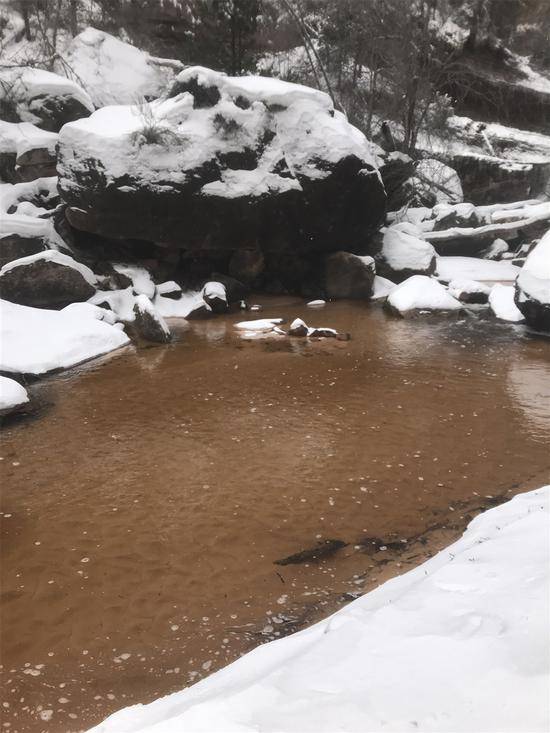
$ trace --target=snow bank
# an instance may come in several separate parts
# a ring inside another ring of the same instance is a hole
[[[550,681],[549,588],[550,548],[548,541],[550,486],[521,495],[473,519],[461,539],[417,568],[380,586],[325,620],[295,635],[261,646],[224,669],[192,687],[145,705],[137,705],[121,710],[93,729],[94,733],[189,733],[315,732],[354,731],[358,733],[389,731],[516,733],[522,731],[546,733],[550,724],[548,690]]]
[[[0,358],[0,371],[38,375],[42,375],[54,370],[70,367],[128,344],[129,340],[121,329],[100,319],[100,310],[90,306],[87,311],[82,307],[75,309],[71,307],[58,311],[33,308],[0,300],[0,339],[2,350]]]
[[[462,308],[462,304],[449,293],[447,289],[436,280],[426,276],[416,275],[409,278],[391,290],[387,299],[388,306],[402,314],[406,314],[410,312],[426,310],[431,311],[454,311]]]
[[[497,283],[492,288],[488,298],[489,306],[496,317],[502,320],[514,322],[519,322],[524,320],[523,315],[514,303],[514,287],[510,285],[505,285]]]
[[[84,87],[96,108],[114,104],[134,104],[141,98],[157,98],[164,92],[176,74],[183,66],[180,62],[152,57],[147,53],[105,32],[88,27],[73,39],[62,55],[64,64],[59,64],[60,72],[68,67]]]
[[[436,272],[439,279],[446,282],[459,279],[494,282],[511,282],[515,280],[520,271],[518,267],[506,261],[494,261],[471,257],[439,256],[437,260]]]
[[[29,401],[29,398],[26,389],[16,381],[4,376],[0,376],[0,415],[13,411]]]

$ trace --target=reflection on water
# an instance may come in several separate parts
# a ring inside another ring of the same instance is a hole
[[[256,645],[330,612],[342,602],[416,563],[450,537],[444,531],[460,532],[470,517],[494,499],[548,481],[550,422],[549,380],[550,342],[521,336],[516,329],[489,321],[390,320],[379,307],[338,302],[316,312],[297,300],[265,300],[261,317],[302,317],[311,326],[328,326],[353,334],[350,342],[239,338],[233,327],[243,313],[181,327],[170,346],[138,349],[32,387],[34,397],[54,405],[42,419],[16,424],[6,430],[1,453],[3,486],[2,651],[7,678],[5,715],[13,730],[62,732],[85,728],[121,706],[165,694],[199,679]],[[280,566],[274,562],[326,539],[340,539],[348,545],[322,562]]]

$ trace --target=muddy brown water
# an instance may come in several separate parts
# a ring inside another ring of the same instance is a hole
[[[5,730],[62,732],[86,729],[125,704],[148,701],[199,680],[258,644],[294,631],[332,612],[352,598],[416,564],[457,537],[474,514],[516,493],[550,480],[550,340],[495,321],[403,321],[387,317],[379,307],[340,302],[314,312],[296,299],[265,300],[264,316],[303,317],[311,324],[352,332],[352,341],[242,340],[232,328],[240,313],[178,329],[178,339],[171,346],[131,349],[34,385],[30,391],[40,408],[37,416],[9,423],[2,432],[2,606],[3,724]],[[347,543],[327,556],[282,565],[275,562],[328,541]]]

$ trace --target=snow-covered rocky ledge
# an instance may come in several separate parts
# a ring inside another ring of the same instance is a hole
[[[547,731],[550,725],[549,687],[550,683],[550,583],[550,545],[548,541],[550,486],[520,495],[472,520],[462,538],[417,568],[386,583],[325,620],[297,634],[261,646],[224,669],[192,687],[146,705],[136,705],[117,712],[94,729],[94,733],[154,733],[304,731],[377,731],[490,732]]]

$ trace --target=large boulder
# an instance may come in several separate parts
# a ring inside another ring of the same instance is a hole
[[[515,284],[515,302],[528,324],[539,330],[550,331],[550,229],[531,252],[527,258],[524,265],[519,274]]]
[[[371,297],[373,289],[373,283],[375,275],[375,266],[374,259],[369,256],[360,256],[347,252],[342,251],[331,254],[325,259],[324,274],[324,286],[327,297],[335,299],[343,298],[362,299],[367,299]]]
[[[182,70],[183,64],[176,60],[157,58],[103,31],[88,27],[71,40],[58,63],[60,74],[68,67],[76,75],[97,108],[109,105],[133,104],[140,99],[153,99],[159,97],[171,83],[178,71]]]
[[[89,96],[76,82],[54,73],[30,67],[16,67],[2,70],[0,77],[0,107],[3,119],[12,122],[29,122],[44,130],[58,132],[64,124],[88,116],[95,108]]]
[[[66,217],[75,228],[107,236],[151,241],[192,251],[235,251],[240,249],[294,254],[335,251],[344,247],[359,251],[369,233],[375,230],[383,219],[386,195],[377,170],[378,159],[373,145],[335,109],[326,93],[278,80],[258,77],[231,77],[196,66],[179,73],[167,98],[139,106],[108,107],[97,111],[90,117],[64,126],[59,139],[58,171],[60,192],[69,205]]]
[[[165,321],[155,308],[150,299],[145,294],[140,294],[135,299],[133,310],[134,319],[133,326],[139,337],[147,341],[159,343],[168,343],[171,339],[170,331]]]
[[[96,293],[95,285],[97,278],[89,268],[70,257],[54,250],[49,250],[19,259],[4,265],[0,271],[0,295],[6,300],[23,305],[39,307],[50,306],[59,306],[78,301],[85,301]]]
[[[432,245],[420,238],[420,233],[413,224],[401,223],[385,228],[372,239],[371,250],[376,262],[376,272],[386,278],[397,283],[407,279],[413,275],[430,275],[435,272],[436,262],[436,252]]]

